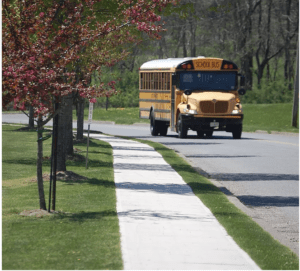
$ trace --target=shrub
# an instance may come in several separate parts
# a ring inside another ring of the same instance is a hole
[[[260,85],[254,85],[251,91],[247,91],[246,95],[243,98],[243,103],[258,104],[284,103],[291,103],[293,100],[293,90],[289,90],[288,84],[283,80],[273,81],[268,81],[265,79],[263,79]]]

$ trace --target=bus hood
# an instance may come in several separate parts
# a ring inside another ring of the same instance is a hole
[[[235,107],[236,102],[235,99],[235,95],[231,93],[217,92],[195,92],[188,96],[187,101],[191,106],[191,109],[197,111],[197,113],[206,114],[231,114]]]
[[[219,101],[226,101],[235,100],[235,95],[231,93],[217,92],[193,92],[192,94],[188,96],[188,99],[193,99],[199,101],[214,101],[212,100]]]

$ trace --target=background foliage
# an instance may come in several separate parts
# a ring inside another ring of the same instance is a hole
[[[218,57],[234,61],[239,66],[241,73],[246,76],[247,88],[247,93],[243,98],[243,103],[286,103],[292,102],[295,73],[295,64],[298,45],[299,0],[242,0],[238,1],[228,0],[210,0],[204,1],[182,0],[176,8],[163,13],[162,18],[168,31],[164,32],[160,40],[146,40],[133,48],[131,54],[126,60],[121,62],[113,68],[103,70],[103,78],[105,82],[113,79],[117,81],[116,88],[120,93],[113,97],[109,98],[109,107],[125,107],[138,106],[138,68],[146,61],[160,58],[187,57],[203,55],[207,57]],[[106,98],[99,98],[97,105],[102,107],[106,106]]]

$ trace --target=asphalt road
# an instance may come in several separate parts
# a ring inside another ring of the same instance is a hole
[[[187,139],[178,139],[176,133],[169,131],[167,137],[151,137],[149,125],[116,125],[97,122],[92,122],[90,128],[107,134],[129,136],[159,142],[179,153],[199,172],[206,176],[227,195],[230,200],[251,217],[278,240],[299,255],[299,136],[288,134],[243,133],[241,140],[233,140],[230,133],[222,132],[215,132],[212,138],[198,139],[194,131],[189,131]],[[2,122],[14,122],[29,123],[25,115],[12,115],[2,114]]]

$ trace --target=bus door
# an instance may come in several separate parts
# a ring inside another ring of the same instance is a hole
[[[171,95],[171,120],[170,127],[171,131],[176,131],[175,126],[175,116],[176,111],[175,108],[176,110],[175,103],[175,92],[176,86],[174,85],[172,86]]]

